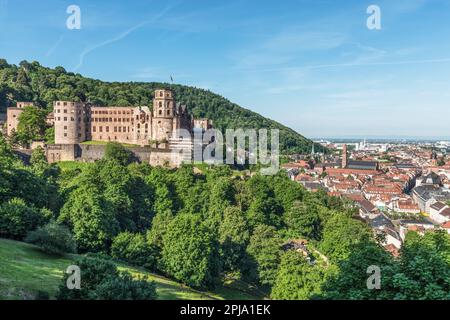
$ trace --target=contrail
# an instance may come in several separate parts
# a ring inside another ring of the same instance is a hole
[[[76,71],[83,65],[84,59],[86,55],[97,49],[107,45],[121,40],[127,36],[134,31],[140,28],[149,23],[155,22],[163,16],[170,10],[178,4],[178,3],[167,7],[158,14],[151,19],[140,23],[133,27],[121,33],[113,38],[92,46],[87,48],[80,54],[79,61],[78,65],[73,70]]]
[[[385,62],[368,62],[364,63],[356,62],[346,63],[330,64],[314,65],[293,67],[261,69],[256,71],[268,72],[277,71],[286,71],[304,69],[315,69],[330,68],[351,67],[368,66],[391,65],[399,65],[418,64],[422,64],[443,63],[450,62],[450,58],[441,58],[439,59],[435,59],[413,60],[397,61]],[[252,70],[249,68],[237,68],[244,70]]]

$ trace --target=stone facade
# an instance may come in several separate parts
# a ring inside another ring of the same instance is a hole
[[[8,107],[6,116],[7,118],[7,127],[6,132],[9,137],[13,132],[17,132],[18,123],[19,123],[18,119],[20,115],[24,110],[24,108],[30,106],[34,106],[32,102],[17,102],[16,107]]]
[[[100,107],[76,102],[60,101],[55,102],[53,114],[55,126],[55,144],[77,144],[87,140],[125,143],[143,146],[150,145],[154,142],[168,142],[177,129],[186,129],[191,131],[195,124],[193,119],[188,113],[186,107],[175,103],[172,92],[168,90],[156,90],[153,102],[153,113],[148,106],[134,107]]]
[[[134,107],[94,106],[88,103],[68,101],[54,101],[53,111],[48,115],[46,121],[48,125],[54,125],[55,131],[55,144],[45,146],[47,158],[50,163],[61,161],[93,161],[101,159],[104,155],[105,145],[80,144],[85,141],[117,142],[125,144],[136,145],[136,147],[128,147],[133,153],[138,161],[155,165],[175,167],[186,161],[192,160],[192,153],[193,145],[192,140],[176,136],[177,129],[184,129],[191,133],[194,129],[205,130],[212,127],[212,122],[207,119],[193,119],[187,110],[186,106],[176,103],[172,91],[163,89],[155,90],[153,102],[153,112],[148,106]],[[7,134],[9,135],[17,129],[18,117],[25,107],[33,104],[29,102],[18,102],[16,107],[7,109]]]

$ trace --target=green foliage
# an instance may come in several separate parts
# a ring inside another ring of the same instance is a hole
[[[53,101],[60,100],[90,102],[96,105],[130,105],[134,106],[145,105],[151,106],[154,90],[158,88],[167,88],[173,90],[177,101],[188,106],[189,111],[196,117],[206,117],[212,120],[217,128],[223,131],[228,128],[280,129],[280,143],[282,151],[293,153],[305,153],[311,150],[312,142],[291,129],[270,119],[265,118],[226,99],[207,90],[179,85],[162,83],[153,83],[131,82],[126,83],[114,82],[104,82],[83,77],[79,74],[67,72],[61,66],[53,69],[43,67],[37,62],[31,62],[23,61],[20,66],[10,65],[3,59],[0,68],[0,106],[16,101],[33,101],[44,109],[51,110]],[[33,129],[23,138],[28,141],[37,132],[42,139],[44,132]],[[320,145],[314,146],[319,153],[323,149]],[[40,119],[39,125],[33,128],[44,128]]]
[[[321,251],[333,262],[344,260],[348,258],[352,251],[353,246],[359,244],[357,243],[365,242],[372,238],[372,233],[368,226],[359,221],[353,219],[345,215],[336,212],[324,225],[323,234],[323,239],[320,245]]]
[[[401,250],[401,257],[397,266],[398,268],[392,277],[392,281],[395,292],[394,299],[434,300],[450,300],[450,236],[444,231],[438,231],[436,232],[429,232],[422,236],[414,232],[408,232],[403,246]]]
[[[141,234],[135,234],[128,232],[122,232],[116,236],[113,240],[111,247],[111,255],[115,258],[125,261],[133,265],[142,266],[151,270],[155,269],[156,265],[155,248],[151,245],[147,243],[145,237]]]
[[[51,222],[43,226],[34,231],[29,232],[25,240],[25,241],[36,245],[43,251],[50,254],[58,255],[62,255],[66,253],[76,253],[76,245],[72,235],[70,231],[67,227],[59,225],[55,222]]]
[[[109,142],[106,144],[104,158],[108,160],[114,160],[121,164],[122,165],[127,165],[131,163],[133,161],[134,157],[133,153],[129,150],[119,143],[115,142]]]
[[[210,287],[214,286],[219,271],[218,248],[216,241],[210,231],[205,225],[200,216],[191,214],[184,213],[177,216],[172,220],[163,236],[162,263],[162,268],[167,274],[188,285],[195,287]]]
[[[250,239],[249,231],[249,227],[243,216],[242,212],[236,207],[230,207],[225,209],[219,230],[220,255],[220,259],[222,263],[222,270],[226,272],[240,272],[245,271],[247,258],[246,249]]]
[[[313,206],[303,203],[299,202],[295,202],[291,208],[284,214],[284,221],[288,229],[289,233],[292,237],[299,238],[297,237],[311,239],[320,240],[321,230],[321,221],[319,215]]]
[[[0,204],[0,237],[3,237],[15,239],[21,239],[26,236],[27,232],[34,229],[48,221],[51,213],[47,210],[35,208],[34,206],[27,205],[23,199],[18,198],[14,198],[6,202]]]
[[[275,280],[279,263],[280,261],[282,240],[277,233],[276,229],[272,226],[262,225],[258,225],[253,231],[247,251],[249,255],[253,260],[255,265],[249,270],[254,273],[249,275],[251,280],[258,280],[263,285],[272,285]]]
[[[77,260],[74,264],[80,268],[81,274],[81,281],[82,285],[80,290],[75,290],[68,289],[66,284],[68,275],[63,278],[57,295],[57,299],[62,300],[151,300],[156,299],[155,284],[146,280],[148,279],[133,280],[130,274],[125,272],[120,273],[112,262],[96,258],[84,257]]]
[[[271,298],[277,300],[307,300],[319,297],[322,293],[322,284],[326,281],[327,275],[327,270],[323,267],[319,265],[310,265],[304,257],[298,252],[290,250],[282,254],[279,268],[271,293]]]
[[[68,199],[65,203],[58,218],[60,222],[68,224],[73,231],[78,247],[81,251],[100,251],[106,249],[118,231],[118,223],[113,214],[110,203],[103,197],[97,188],[88,185],[80,187],[71,193]]]
[[[21,145],[26,146],[30,144],[34,140],[45,140],[46,122],[46,111],[32,106],[24,107],[24,111],[19,115],[18,120],[19,120],[17,128],[17,140]]]

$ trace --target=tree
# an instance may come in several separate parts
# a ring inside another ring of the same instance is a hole
[[[162,269],[169,275],[189,286],[204,288],[213,287],[218,276],[219,272],[218,247],[217,241],[198,215],[183,213],[175,217],[169,225],[166,232],[163,236],[162,262]]]
[[[223,219],[219,228],[219,238],[222,266],[224,271],[234,272],[238,272],[242,271],[246,268],[245,264],[247,259],[246,248],[250,239],[248,223],[245,220],[241,211],[236,207],[230,207],[224,210]]]
[[[320,265],[310,265],[304,257],[296,251],[291,250],[282,254],[280,265],[271,293],[271,298],[277,300],[308,300],[320,296],[322,292],[321,288],[323,283],[326,281],[326,269]]]
[[[321,251],[333,262],[337,262],[348,258],[352,251],[352,247],[362,242],[366,242],[373,238],[371,231],[368,226],[341,213],[334,213],[326,222],[323,229],[323,239],[320,245]]]
[[[134,156],[132,152],[124,147],[122,144],[115,142],[109,142],[106,144],[104,158],[108,160],[116,160],[119,164],[124,165],[124,166],[129,164],[134,161]]]
[[[289,230],[289,234],[295,237],[304,237],[310,239],[320,240],[321,232],[321,221],[319,216],[317,212],[313,206],[309,206],[304,203],[299,202],[295,202],[291,208],[284,214],[284,221]]]
[[[250,274],[250,279],[257,280],[263,285],[272,285],[275,280],[279,262],[280,262],[282,240],[277,233],[276,229],[272,226],[262,225],[258,225],[254,230],[248,247],[247,252],[256,265],[252,268],[253,274]]]
[[[0,236],[20,240],[26,236],[27,232],[31,231],[44,224],[49,219],[51,214],[48,210],[35,208],[34,206],[27,205],[23,199],[18,198],[14,198],[4,203],[0,204]]]
[[[67,227],[60,225],[55,222],[51,222],[43,226],[34,231],[29,232],[25,240],[25,241],[36,245],[43,251],[50,254],[57,255],[62,255],[66,253],[76,253],[76,244],[70,231]]]
[[[156,266],[156,259],[155,248],[151,245],[147,243],[145,237],[141,234],[135,234],[128,232],[122,232],[116,236],[113,240],[111,247],[111,253],[112,257],[125,261],[131,264],[144,267],[153,270]]]
[[[81,251],[100,251],[108,248],[113,238],[118,233],[118,223],[108,201],[104,198],[96,187],[91,185],[82,185],[71,193],[68,199],[65,203],[61,211],[58,221],[67,224],[72,228],[78,247]]]
[[[17,128],[17,138],[19,142],[23,145],[28,145],[34,140],[43,140],[45,135],[46,125],[46,112],[43,110],[33,106],[27,106],[22,113],[18,117],[19,122]]]
[[[120,273],[113,262],[98,258],[88,257],[82,257],[73,263],[80,268],[81,274],[81,289],[77,290],[72,290],[67,287],[67,280],[69,275],[65,274],[57,294],[57,299],[62,300],[149,300],[156,299],[155,283],[147,281],[147,279],[133,280],[130,274],[125,272]]]
[[[408,232],[401,250],[400,260],[396,272],[391,281],[396,292],[393,299],[422,300],[446,300],[450,299],[450,236],[444,231],[437,231],[433,232],[427,232],[423,237],[415,232]]]

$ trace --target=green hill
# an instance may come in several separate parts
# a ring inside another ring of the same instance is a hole
[[[40,251],[34,246],[26,243],[4,239],[0,239],[0,300],[11,299],[34,299],[38,291],[47,291],[52,299],[55,295],[58,287],[60,285],[64,270],[68,267],[77,256],[75,255],[67,255],[64,257],[56,257],[45,254]],[[261,296],[251,294],[248,288],[244,288],[243,284],[236,283],[228,284],[218,288],[213,292],[201,292],[182,285],[164,277],[150,273],[144,270],[132,267],[122,264],[118,264],[119,270],[125,270],[136,276],[146,275],[156,283],[158,298],[164,300],[187,299],[185,300],[237,299],[241,300],[252,299],[261,299]]]
[[[17,101],[33,101],[41,107],[51,110],[53,101],[62,100],[89,102],[99,105],[124,106],[152,105],[153,91],[158,88],[169,88],[174,91],[177,101],[187,105],[190,112],[196,117],[206,117],[213,120],[216,128],[223,130],[227,128],[235,129],[240,128],[251,128],[258,129],[263,128],[280,130],[280,140],[281,148],[284,153],[305,153],[310,151],[313,143],[295,131],[279,123],[269,119],[229,101],[225,98],[210,91],[197,88],[173,84],[151,82],[147,83],[141,82],[107,82],[86,78],[78,74],[67,72],[61,66],[53,69],[44,67],[37,62],[30,63],[26,61],[21,62],[18,66],[8,64],[6,60],[0,58],[0,113],[7,106],[13,104]],[[316,145],[316,151],[320,151],[322,146]]]

